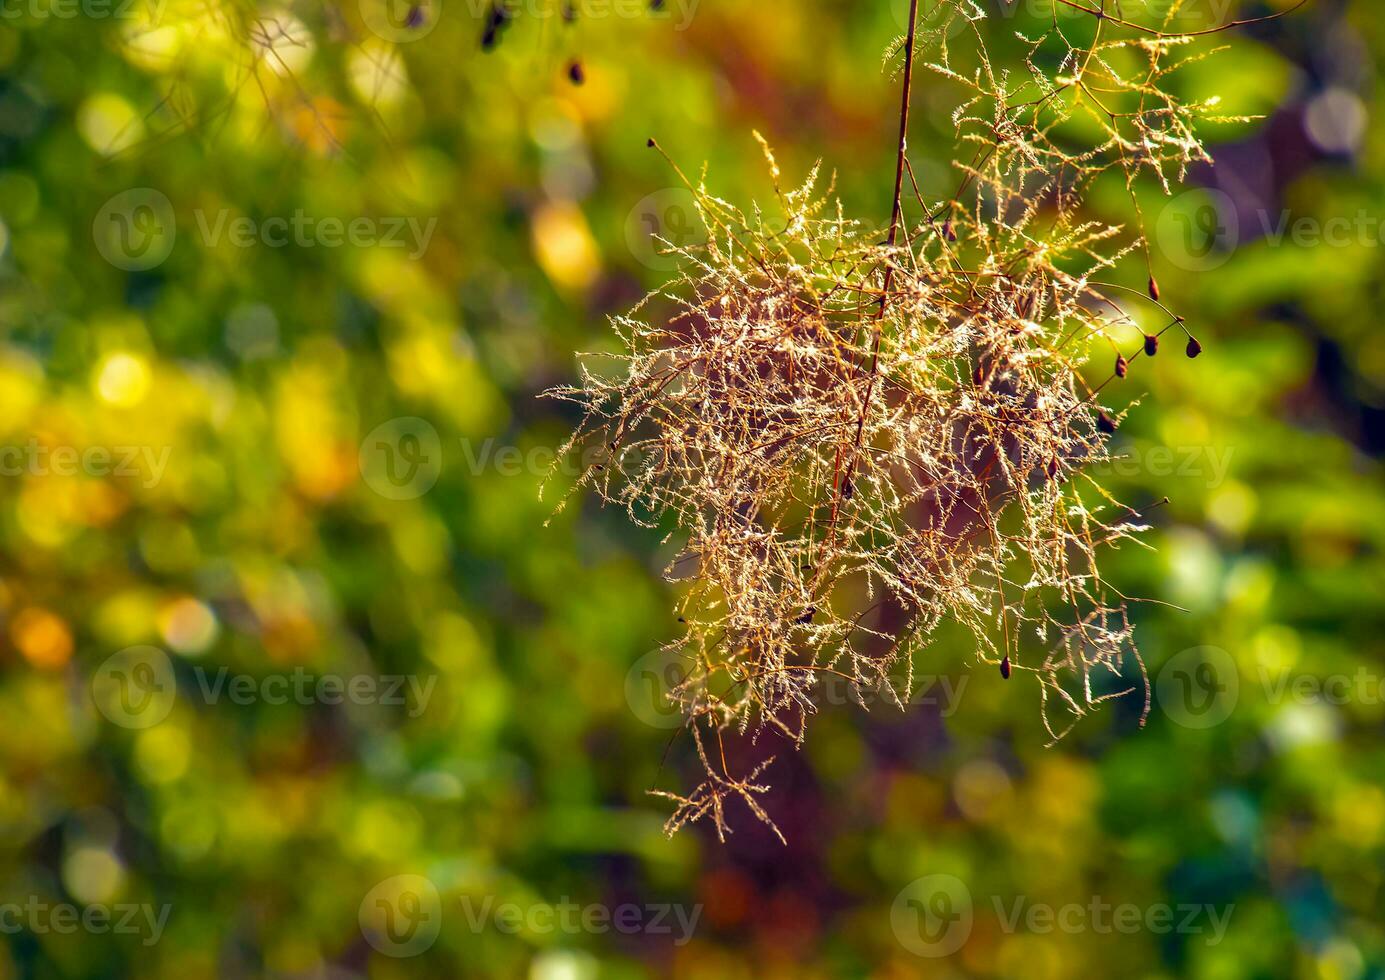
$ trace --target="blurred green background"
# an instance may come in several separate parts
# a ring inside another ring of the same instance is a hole
[[[736,205],[772,198],[753,128],[765,133],[790,183],[821,158],[849,212],[880,223],[888,217],[898,82],[879,67],[906,2],[585,2],[570,25],[555,4],[526,0],[483,52],[488,5],[480,0],[256,6],[239,0],[4,0],[0,33],[0,977],[962,977],[1385,977],[1385,510],[1380,455],[1385,446],[1385,137],[1374,119],[1385,39],[1374,5],[1315,0],[1291,17],[1216,38],[1230,49],[1185,74],[1186,91],[1265,118],[1203,132],[1219,163],[1191,174],[1187,192],[1141,191],[1165,302],[1186,316],[1207,353],[1143,361],[1123,392],[1140,395],[1103,480],[1136,506],[1167,496],[1146,542],[1110,556],[1105,574],[1125,594],[1158,599],[1135,613],[1157,700],[1143,732],[1135,697],[1085,720],[1067,740],[1046,749],[1035,684],[976,668],[967,647],[941,642],[917,669],[930,683],[907,713],[830,696],[803,749],[739,746],[746,762],[778,752],[766,805],[789,839],[783,847],[744,811],[724,846],[700,827],[666,841],[654,787],[687,789],[697,766],[657,700],[667,665],[649,653],[677,633],[669,587],[657,575],[675,547],[581,495],[548,525],[572,468],[539,495],[546,467],[576,419],[540,392],[576,377],[575,352],[612,349],[608,321],[669,275],[649,235],[694,236],[684,192],[647,137]],[[953,89],[921,71],[910,148],[921,183],[948,195]],[[1052,17],[1046,0],[979,0],[998,64],[1018,56],[1013,34]],[[1267,13],[1275,5],[1203,1],[1204,24]],[[1115,184],[1091,200],[1094,217],[1128,223],[1130,206]],[[1122,929],[1100,905],[1137,909]]]

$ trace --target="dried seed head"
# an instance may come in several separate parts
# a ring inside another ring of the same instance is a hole
[[[1152,357],[1157,354],[1159,346],[1159,338],[1155,335],[1145,335],[1144,340],[1144,352],[1146,356]]]
[[[1114,368],[1116,376],[1120,378],[1126,378],[1128,370],[1128,361],[1123,355],[1117,355]]]
[[[1188,358],[1196,358],[1202,351],[1202,347],[1196,338],[1190,336],[1186,348],[1186,354]]]

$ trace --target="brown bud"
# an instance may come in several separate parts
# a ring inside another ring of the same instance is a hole
[[[1059,473],[1059,463],[1057,458],[1053,457],[1048,461],[1047,468],[1047,474],[1050,479],[1056,479]]]
[[[1186,354],[1188,358],[1196,358],[1202,351],[1202,347],[1196,338],[1190,336],[1186,348]]]
[[[1116,376],[1120,378],[1125,378],[1128,370],[1128,362],[1125,357],[1121,355],[1117,355],[1114,368]]]
[[[579,86],[585,82],[585,74],[583,66],[579,60],[573,60],[570,64],[568,70],[568,76],[572,83]]]
[[[1008,680],[1011,675],[1011,663],[1007,654],[1002,660],[1000,664],[1000,671],[1002,678]]]
[[[952,219],[948,218],[943,224],[942,233],[945,238],[950,242],[957,242],[957,236],[953,227]]]
[[[1152,300],[1158,302],[1161,296],[1159,285],[1152,274],[1148,281],[1148,291]]]
[[[1144,340],[1144,353],[1151,358],[1157,354],[1159,346],[1159,338],[1155,335],[1145,335]]]
[[[1099,413],[1097,421],[1097,426],[1100,431],[1106,434],[1113,434],[1117,428],[1115,421],[1103,411]]]
[[[654,148],[656,145],[656,141],[652,137],[647,140],[647,148]]]

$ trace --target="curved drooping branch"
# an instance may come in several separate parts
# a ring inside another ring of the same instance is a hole
[[[906,153],[918,16],[906,37],[894,199],[887,234],[849,219],[817,189],[817,168],[799,188],[781,191],[773,155],[765,148],[782,214],[744,214],[690,181],[708,243],[679,252],[685,268],[678,280],[614,322],[625,349],[608,364],[584,363],[581,383],[552,393],[580,404],[586,416],[568,449],[600,448],[600,457],[579,481],[648,526],[672,518],[685,548],[668,573],[681,587],[679,610],[687,632],[672,645],[686,672],[671,696],[681,704],[705,777],[691,794],[662,793],[677,804],[668,831],[707,816],[725,834],[725,800],[739,797],[763,822],[761,765],[738,777],[721,736],[727,728],[756,737],[769,731],[801,743],[825,678],[843,679],[861,703],[879,693],[903,707],[913,690],[913,665],[946,623],[969,631],[979,659],[1038,682],[1045,724],[1054,740],[1104,700],[1149,690],[1124,598],[1100,576],[1098,553],[1143,531],[1142,516],[1112,500],[1090,476],[1122,414],[1100,399],[1182,321],[1163,305],[1152,277],[1138,309],[1112,298],[1128,288],[1108,283],[1128,255],[1148,252],[1143,233],[1097,222],[1084,213],[1085,190],[1101,175],[1118,167],[1132,193],[1141,172],[1166,185],[1206,155],[1193,127],[1216,103],[1180,103],[1163,84],[1189,39],[1130,31],[1102,16],[1091,44],[1074,48],[1057,26],[1030,40],[1023,78],[994,69],[971,17],[961,25],[977,41],[972,69],[958,68],[944,23],[928,69],[960,92],[956,112],[959,188],[950,198],[930,201],[917,183]],[[1079,114],[1097,121],[1103,136],[1095,145],[1072,146],[1061,125]],[[1104,350],[1115,367],[1105,382],[1089,384],[1089,362]],[[920,216],[906,217],[905,188],[911,189]],[[652,316],[656,300],[676,304],[672,315]]]

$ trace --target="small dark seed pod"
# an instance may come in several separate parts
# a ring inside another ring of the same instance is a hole
[[[1099,413],[1097,421],[1097,426],[1100,431],[1106,434],[1113,434],[1117,428],[1115,421],[1103,411]]]
[[[1055,456],[1048,461],[1047,468],[1047,474],[1050,479],[1056,479],[1059,473],[1059,462]]]
[[[481,41],[481,48],[488,51],[493,49],[499,41],[501,31],[507,26],[512,16],[508,8],[502,0],[496,0],[492,4],[486,18]]]
[[[1186,347],[1186,354],[1188,358],[1196,358],[1202,351],[1202,347],[1196,338],[1190,337]]]
[[[799,616],[795,621],[796,624],[807,624],[812,622],[816,612],[816,606],[809,606],[802,615]]]
[[[1159,338],[1155,335],[1146,335],[1144,338],[1144,353],[1151,358],[1157,354],[1159,346]]]
[[[950,242],[957,242],[957,237],[951,219],[947,219],[943,224],[942,233],[945,238]]]
[[[583,66],[579,60],[573,60],[570,64],[568,70],[568,75],[571,82],[575,85],[580,85],[584,83],[585,79],[585,74]]]
[[[1151,275],[1148,282],[1148,291],[1152,300],[1158,302],[1161,294],[1159,286],[1153,275]]]
[[[1011,663],[1007,654],[1002,660],[1000,664],[1000,673],[1003,679],[1009,680],[1011,673]]]
[[[1115,363],[1115,373],[1117,377],[1124,378],[1127,376],[1128,366],[1128,362],[1125,357],[1118,354]]]

